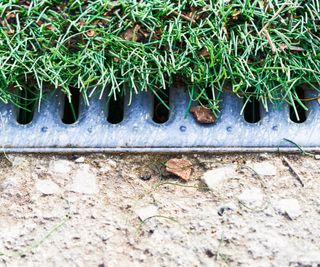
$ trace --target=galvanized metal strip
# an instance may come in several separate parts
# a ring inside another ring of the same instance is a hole
[[[191,115],[186,112],[189,102],[187,94],[183,87],[170,90],[170,102],[171,108],[169,120],[163,124],[157,124],[152,120],[153,104],[153,97],[149,92],[133,96],[131,106],[126,105],[124,120],[118,124],[112,124],[107,121],[107,111],[104,101],[99,100],[97,96],[90,100],[90,105],[86,106],[82,103],[80,107],[80,115],[78,121],[72,125],[64,125],[61,120],[63,101],[62,97],[48,94],[42,103],[40,111],[36,113],[32,122],[27,125],[19,125],[16,121],[15,109],[8,105],[0,104],[0,145],[3,151],[13,152],[130,152],[242,152],[285,151],[293,152],[300,150],[285,139],[290,140],[308,151],[320,151],[320,107],[317,101],[310,102],[307,122],[299,124],[292,122],[289,117],[288,106],[284,105],[280,108],[270,107],[268,112],[263,112],[261,119],[258,123],[250,124],[240,114],[243,101],[232,94],[224,94],[224,99],[221,114],[216,123],[211,125],[204,125],[197,123]]]

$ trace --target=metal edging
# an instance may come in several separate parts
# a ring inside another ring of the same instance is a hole
[[[64,125],[61,120],[61,111],[63,107],[62,98],[57,95],[46,95],[43,100],[39,111],[35,114],[32,122],[26,125],[19,125],[16,120],[14,107],[0,104],[0,147],[4,153],[99,153],[121,153],[125,152],[136,153],[228,153],[239,152],[243,153],[268,152],[294,152],[309,151],[320,152],[320,106],[317,101],[308,102],[308,109],[307,120],[303,123],[295,123],[290,120],[288,106],[284,104],[278,107],[270,106],[267,111],[262,111],[261,120],[257,123],[248,123],[240,113],[243,106],[243,100],[232,94],[224,93],[220,115],[215,124],[207,125],[200,124],[187,112],[189,105],[189,99],[185,88],[179,87],[170,89],[170,113],[169,120],[163,124],[157,124],[152,120],[153,104],[153,95],[145,92],[132,96],[131,106],[125,105],[124,118],[120,124],[111,124],[107,121],[105,102],[93,97],[89,106],[80,103],[80,112],[78,121],[73,125]]]
[[[301,153],[305,152],[312,153],[320,153],[320,147],[305,147],[301,149],[294,147],[283,147],[279,148],[261,147],[215,147],[217,148],[209,147],[188,147],[184,148],[178,147],[155,147],[151,148],[133,147],[128,148],[124,147],[108,148],[57,148],[59,147],[52,148],[48,147],[34,148],[30,148],[2,148],[0,152],[5,153],[48,153],[60,153],[64,154],[81,153],[124,153],[128,152],[140,154],[141,153],[169,153],[173,154],[178,153],[213,153],[217,154],[222,153],[222,154],[239,153]]]

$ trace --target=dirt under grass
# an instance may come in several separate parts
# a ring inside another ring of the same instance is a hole
[[[70,100],[75,91],[80,92],[87,103],[92,95],[98,95],[105,101],[112,97],[118,98],[125,94],[131,96],[142,91],[151,91],[160,99],[164,99],[168,89],[178,82],[185,84],[191,101],[199,102],[209,108],[218,116],[222,92],[229,91],[247,99],[256,98],[266,107],[268,101],[275,103],[287,102],[295,107],[299,105],[306,108],[304,99],[312,100],[303,92],[307,89],[319,91],[320,41],[319,33],[320,21],[320,0],[307,1],[303,0],[293,1],[289,0],[251,1],[233,0],[223,1],[190,0],[174,1],[170,0],[118,1],[85,0],[75,1],[34,0],[5,0],[0,2],[0,100],[6,103],[10,102],[28,109],[32,109],[28,102],[40,103],[46,93],[56,89],[63,91]]]
[[[186,183],[171,176],[161,176],[163,164],[172,156],[166,155],[109,155],[98,154],[81,156],[37,155],[9,155],[0,157],[0,266],[110,266],[315,266],[320,264],[320,241],[319,162],[311,157],[292,155],[285,156],[301,177],[303,186],[284,160],[283,155],[176,155],[191,161],[193,168],[191,179]],[[205,189],[199,179],[207,172],[236,166],[236,173],[210,190]],[[277,206],[280,201],[293,199],[299,204],[298,213],[290,213],[291,218],[279,212]],[[262,170],[267,175],[257,175],[252,169],[256,163],[271,167]]]

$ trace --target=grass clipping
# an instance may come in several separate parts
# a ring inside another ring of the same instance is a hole
[[[94,94],[110,97],[126,94],[131,96],[142,91],[151,91],[159,98],[176,82],[183,82],[186,86],[191,100],[208,106],[216,115],[219,111],[222,92],[227,90],[246,98],[256,97],[266,108],[268,101],[280,103],[284,101],[295,106],[297,102],[302,105],[297,93],[298,88],[318,90],[320,75],[320,0],[272,0],[268,1],[256,0],[218,0],[214,1],[196,0],[144,0],[140,1],[76,0],[67,1],[45,0],[3,0],[0,4],[0,99],[6,103],[10,102],[19,105],[22,91],[28,91],[28,96],[40,103],[47,89],[52,90],[58,89],[71,97],[70,88],[78,88],[86,101]]]

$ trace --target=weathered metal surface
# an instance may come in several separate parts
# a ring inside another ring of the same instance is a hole
[[[261,110],[261,120],[257,123],[252,124],[245,121],[244,117],[240,115],[243,104],[242,100],[231,94],[225,93],[221,114],[216,123],[211,125],[202,125],[196,122],[192,116],[186,112],[188,105],[188,98],[183,88],[175,88],[171,90],[170,101],[171,110],[169,120],[163,124],[158,124],[153,121],[153,98],[151,94],[145,93],[133,97],[131,105],[125,105],[124,121],[115,125],[108,123],[105,102],[94,98],[90,100],[90,105],[81,104],[79,118],[77,122],[71,125],[63,124],[61,118],[63,102],[61,97],[54,95],[48,96],[43,100],[40,110],[36,112],[32,121],[27,125],[17,124],[15,108],[8,105],[0,104],[0,144],[2,151],[11,152],[146,152],[250,152],[273,151],[295,151],[299,149],[287,139],[302,147],[307,151],[320,151],[320,106],[317,101],[308,102],[307,120],[303,123],[293,123],[289,117],[289,107],[284,105],[280,108],[275,108],[270,105],[269,112]]]

